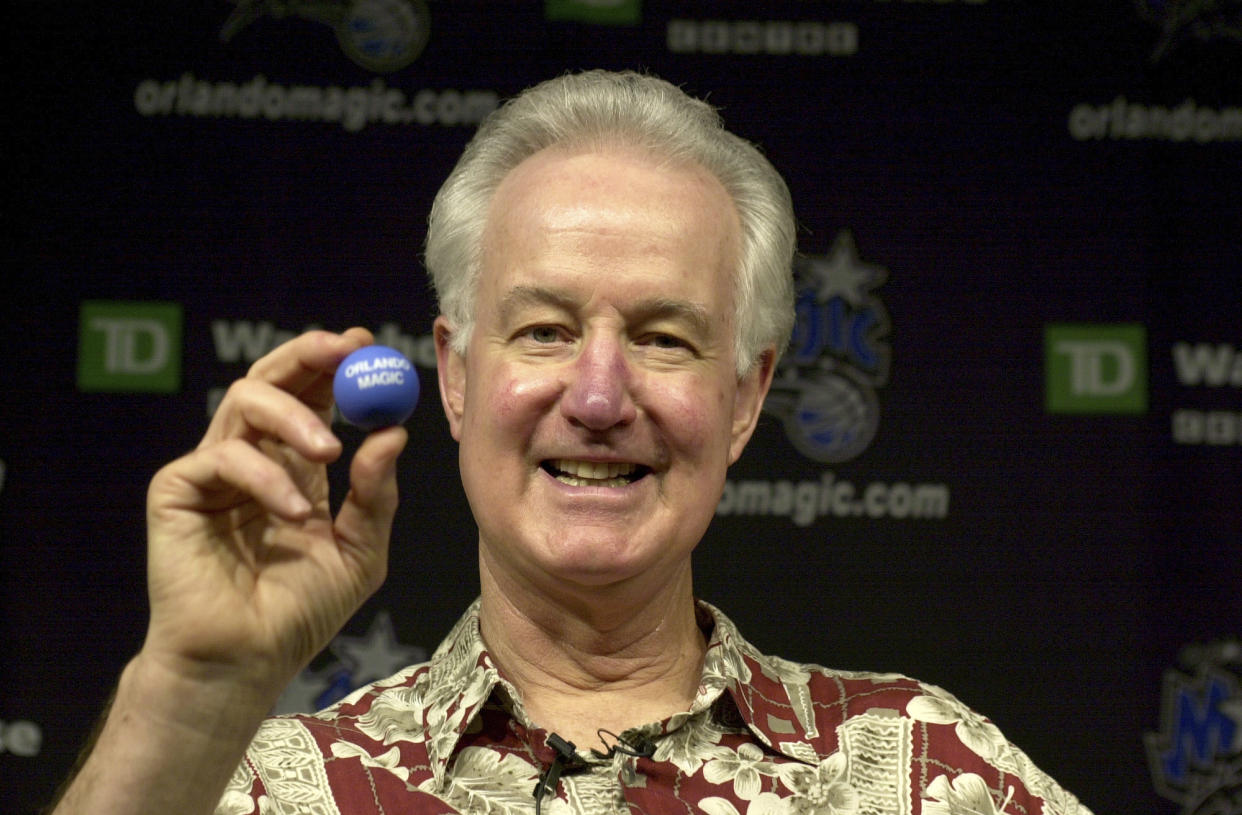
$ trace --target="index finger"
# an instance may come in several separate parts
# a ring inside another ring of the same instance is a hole
[[[352,352],[373,342],[373,335],[366,328],[354,327],[340,334],[320,330],[310,331],[280,346],[254,363],[247,373],[247,377],[260,379],[298,397],[309,406],[319,411],[326,411],[332,407],[332,378],[339,363]]]

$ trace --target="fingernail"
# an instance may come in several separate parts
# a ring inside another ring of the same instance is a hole
[[[309,501],[301,493],[294,491],[286,500],[286,505],[290,515],[296,517],[306,515],[311,511],[312,507]]]
[[[326,450],[334,447],[337,443],[336,437],[328,430],[320,426],[312,427],[310,435],[310,442],[317,448],[321,450]]]

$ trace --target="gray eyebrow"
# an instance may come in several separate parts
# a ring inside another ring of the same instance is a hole
[[[548,305],[569,309],[574,305],[575,299],[566,292],[550,287],[527,285],[518,285],[508,290],[502,298],[499,308],[502,319],[507,321],[515,310],[525,306]]]
[[[711,317],[707,310],[699,304],[683,300],[660,297],[653,297],[639,301],[632,309],[629,318],[636,318],[640,321],[661,318],[674,318],[686,321],[702,336],[710,336],[712,323]],[[508,320],[514,311],[524,306],[547,305],[572,311],[578,304],[578,299],[566,291],[552,287],[532,285],[518,285],[507,291],[503,297],[499,307],[502,319]]]

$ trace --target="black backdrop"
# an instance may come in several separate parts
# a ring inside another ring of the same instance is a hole
[[[143,499],[150,474],[196,442],[218,392],[285,331],[364,324],[423,363],[424,397],[413,418],[389,582],[287,693],[281,709],[306,709],[432,648],[475,593],[473,530],[426,358],[433,307],[419,259],[429,201],[480,117],[505,95],[569,68],[648,69],[719,105],[733,130],[759,143],[788,178],[801,224],[803,294],[797,340],[753,444],[736,468],[697,563],[699,595],[723,607],[761,649],[836,667],[901,671],[946,687],[989,716],[1040,765],[1099,812],[1242,812],[1242,655],[1242,508],[1242,11],[1236,1],[787,0],[778,2],[380,0],[95,4],[20,0],[9,5],[9,183],[0,418],[0,633],[0,812],[33,812],[62,778],[144,628]]]

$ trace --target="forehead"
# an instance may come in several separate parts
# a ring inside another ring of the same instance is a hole
[[[611,271],[649,271],[679,278],[692,274],[706,282],[732,284],[739,254],[740,228],[735,206],[721,183],[705,169],[693,164],[670,164],[633,150],[611,148],[588,151],[544,150],[525,160],[506,176],[490,202],[483,237],[483,278],[496,285],[518,272],[543,276],[557,272],[560,264],[572,266],[575,258],[588,261],[600,277]]]

